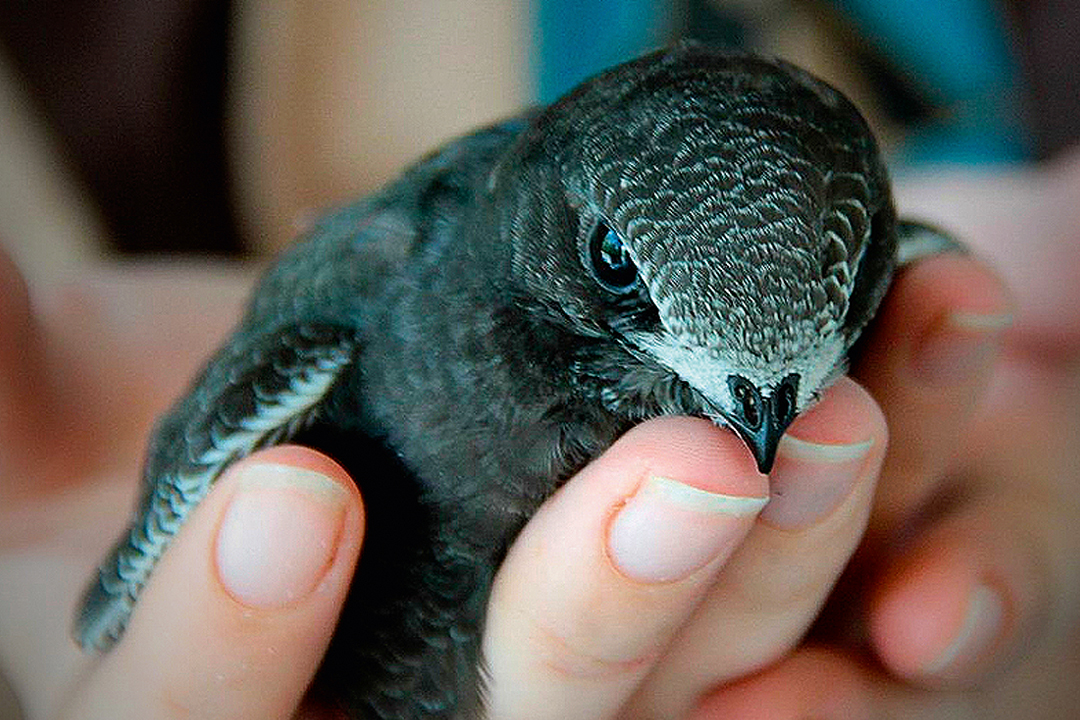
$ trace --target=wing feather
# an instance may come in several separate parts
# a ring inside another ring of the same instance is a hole
[[[185,520],[229,464],[259,448],[282,441],[298,432],[318,413],[319,405],[354,358],[357,344],[352,329],[326,325],[296,325],[242,341],[222,352],[207,368],[192,394],[178,405],[160,426],[144,474],[145,492],[134,522],[99,568],[98,575],[87,590],[77,619],[76,636],[83,646],[106,650],[120,637],[136,601],[155,564]]]

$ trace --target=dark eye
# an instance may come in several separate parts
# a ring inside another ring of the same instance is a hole
[[[591,265],[596,277],[605,288],[616,293],[625,293],[633,288],[637,280],[637,270],[621,237],[613,230],[603,223],[598,223],[590,238],[589,257]]]

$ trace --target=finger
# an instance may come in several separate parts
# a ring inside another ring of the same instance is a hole
[[[301,448],[285,446],[265,451],[233,466],[189,520],[159,564],[136,607],[122,642],[96,666],[70,702],[68,718],[120,717],[283,718],[292,716],[324,653],[351,579],[363,532],[363,513],[358,492],[343,470],[324,456]]]
[[[689,720],[729,720],[734,717],[761,720],[904,720],[915,718],[922,720],[1060,720],[1073,717],[1080,704],[1080,686],[1074,680],[1080,669],[1080,646],[1073,638],[1048,652],[1027,657],[1020,671],[997,679],[993,684],[975,691],[928,690],[898,681],[886,675],[861,656],[823,647],[804,647],[781,662],[759,674],[718,689],[706,696],[689,716]]]
[[[875,483],[885,450],[887,433],[882,413],[866,391],[845,377],[827,392],[819,404],[795,421],[782,443],[770,482],[772,498],[748,536],[717,577],[716,583],[689,623],[681,631],[663,661],[634,700],[631,717],[682,717],[696,699],[709,689],[774,661],[798,642],[813,621],[861,537],[871,507]]]
[[[21,274],[10,257],[0,247],[0,476],[10,492],[16,490],[9,485],[25,475],[14,468],[17,457],[42,444],[43,422],[46,418],[44,392],[44,355],[38,326],[33,316],[27,286]]]
[[[755,470],[752,459],[735,435],[698,418],[663,418],[644,423],[628,433],[545,502],[514,543],[494,582],[483,645],[489,678],[489,718],[611,718],[649,670],[751,525],[766,500],[766,479]]]
[[[963,256],[939,256],[909,267],[899,274],[869,335],[855,373],[882,406],[890,429],[890,444],[877,497],[872,532],[883,532],[910,517],[933,495],[957,449],[959,433],[972,416],[978,399],[985,390],[1003,332],[1011,320],[1011,302],[1001,282],[978,261]]]
[[[873,646],[886,668],[899,677],[927,687],[967,687],[997,676],[1031,648],[1070,635],[1080,617],[1080,576],[1073,560],[1079,548],[1066,524],[1053,517],[1055,511],[1015,498],[994,497],[943,519],[883,575],[870,608],[870,633]]]
[[[866,684],[858,668],[841,656],[823,649],[814,648],[801,650],[767,671],[721,688],[705,697],[689,716],[689,720],[727,720],[731,718],[753,718],[757,720],[803,720],[807,718],[858,720],[871,720],[870,705],[866,698]]]
[[[955,693],[932,694],[907,688],[880,676],[846,655],[824,648],[805,648],[765,672],[720,689],[706,697],[689,716],[690,720],[728,720],[732,718],[753,718],[757,720],[874,720],[912,718],[923,720],[972,720],[983,716],[976,713],[971,698]]]
[[[1075,353],[1080,347],[1080,285],[1075,280],[1075,269],[1080,263],[1080,245],[1077,241],[1080,227],[1080,150],[1075,146],[1049,163],[983,173],[959,168],[954,172],[931,172],[921,178],[914,176],[893,185],[899,206],[915,211],[919,216],[956,231],[981,254],[992,259],[1017,297],[1017,327],[1009,341],[1033,342],[1033,349]]]

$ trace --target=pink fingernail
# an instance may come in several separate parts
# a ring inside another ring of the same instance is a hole
[[[325,476],[310,470],[277,464],[258,464],[245,467],[218,532],[216,555],[219,578],[230,594],[245,605],[261,608],[281,607],[295,602],[310,593],[332,563],[344,521],[347,495],[344,489]]]
[[[1000,335],[1012,322],[1011,313],[981,314],[967,312],[952,313],[943,327],[933,332],[916,351],[914,359],[915,367],[921,378],[930,384],[943,387],[959,385],[973,377],[990,363],[996,352]]]
[[[966,665],[978,659],[991,648],[999,636],[1005,613],[1005,604],[999,593],[985,584],[978,584],[972,590],[964,616],[959,628],[946,647],[932,660],[924,666],[923,672],[929,675],[937,675],[960,665]]]
[[[629,577],[645,582],[666,582],[683,578],[712,561],[729,553],[746,534],[758,513],[768,500],[764,497],[744,497],[710,492],[669,479],[655,476],[647,479],[619,512],[610,526],[608,541],[610,555],[620,571]]]
[[[771,499],[761,515],[763,522],[784,529],[795,529],[809,526],[832,513],[849,494],[859,475],[863,462],[872,446],[871,440],[847,444],[822,444],[809,442],[786,434],[781,440],[774,469],[769,477]]]

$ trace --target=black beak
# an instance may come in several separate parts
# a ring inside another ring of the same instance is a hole
[[[795,417],[795,404],[798,376],[792,375],[780,382],[771,395],[765,396],[752,383],[737,375],[728,379],[735,398],[742,404],[737,413],[723,415],[730,425],[748,446],[756,461],[759,472],[767,475],[772,469],[780,439]]]
[[[764,421],[760,423],[756,429],[749,427],[738,419],[725,416],[733,428],[746,444],[755,458],[759,472],[763,474],[768,474],[773,466],[779,441],[790,422],[779,422],[771,407],[772,403],[766,399],[765,404],[767,410]]]

